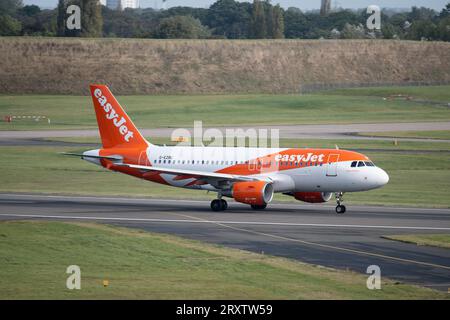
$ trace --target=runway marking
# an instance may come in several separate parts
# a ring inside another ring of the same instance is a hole
[[[288,226],[311,227],[343,228],[358,228],[381,229],[398,229],[421,230],[450,231],[450,227],[425,227],[403,226],[368,225],[337,224],[324,224],[302,223],[271,222],[249,221],[236,221],[206,220],[187,215],[172,213],[173,214],[192,218],[188,220],[184,219],[166,219],[144,218],[134,218],[112,217],[77,216],[46,215],[20,214],[5,214],[1,213],[0,216],[20,217],[31,218],[46,218],[69,219],[105,220],[130,221],[153,222],[187,223],[203,223],[249,225]]]
[[[269,237],[288,241],[300,243],[312,246],[316,246],[335,250],[349,252],[358,254],[363,255],[374,256],[380,258],[397,261],[415,264],[428,266],[450,270],[450,266],[441,265],[425,262],[407,259],[390,256],[381,254],[358,250],[340,247],[334,246],[313,242],[281,236],[276,235],[257,231],[240,228],[223,224],[224,223],[216,223],[217,225],[235,230]],[[171,213],[173,214],[187,217],[201,221],[207,221],[200,218],[188,215],[176,213]]]

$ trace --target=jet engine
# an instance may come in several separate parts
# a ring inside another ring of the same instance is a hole
[[[272,201],[274,190],[272,184],[262,181],[251,181],[249,182],[240,182],[234,183],[232,190],[232,197],[238,202],[253,205],[259,206],[263,206]]]
[[[319,203],[328,202],[332,197],[332,193],[330,192],[296,192],[292,194],[297,200],[298,200],[309,203]]]

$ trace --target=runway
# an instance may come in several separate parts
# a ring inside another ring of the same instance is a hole
[[[243,129],[243,132],[235,132],[236,136],[245,136],[245,131],[249,129],[268,129],[270,134],[270,130],[279,130],[279,138],[302,139],[333,139],[384,140],[392,140],[392,138],[382,137],[373,137],[361,135],[357,135],[357,133],[361,134],[373,132],[414,131],[450,130],[450,122],[446,121],[441,122],[410,122],[388,123],[367,123],[345,124],[318,124],[258,126],[226,127],[215,127],[219,130],[226,136],[226,130]],[[79,130],[50,130],[8,131],[4,130],[0,131],[0,144],[6,144],[10,141],[15,141],[16,146],[21,141],[41,141],[37,139],[65,138],[70,137],[98,137],[98,129],[81,129]],[[149,128],[140,130],[143,135],[147,137],[170,137],[172,133],[176,128]],[[450,140],[411,138],[398,138],[396,140],[409,141],[450,142]],[[193,128],[186,128],[191,134],[193,137]],[[209,128],[205,127],[202,129],[206,130]]]
[[[245,205],[229,201],[229,210],[219,213],[212,213],[209,208],[209,202],[203,201],[116,198],[77,197],[0,194],[0,219],[37,219],[75,221],[87,221],[105,223],[176,235],[183,237],[250,251],[290,258],[313,264],[365,273],[368,265],[379,265],[382,275],[401,282],[410,283],[447,291],[450,286],[450,249],[421,246],[383,239],[382,235],[397,234],[430,233],[450,233],[450,209],[420,209],[354,206],[347,204],[348,212],[343,215],[335,215],[333,205],[271,204],[267,210],[259,212],[251,210]]]

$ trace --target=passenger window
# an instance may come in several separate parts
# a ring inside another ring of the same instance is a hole
[[[351,163],[351,167],[356,167],[357,165],[357,161],[354,161]]]
[[[364,167],[365,165],[363,161],[359,161],[358,163],[358,167]]]

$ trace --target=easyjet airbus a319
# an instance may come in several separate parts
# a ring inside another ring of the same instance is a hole
[[[106,85],[91,85],[90,88],[103,148],[87,151],[79,155],[83,159],[112,170],[157,183],[178,187],[216,192],[218,197],[211,202],[211,210],[216,211],[226,210],[228,204],[222,197],[230,197],[237,201],[248,205],[255,210],[265,209],[272,200],[274,193],[281,193],[309,203],[318,203],[330,201],[334,193],[337,203],[336,212],[340,214],[345,212],[346,208],[342,203],[342,197],[345,192],[365,191],[381,187],[388,183],[389,177],[385,171],[378,167],[366,156],[356,152],[336,149],[286,148],[203,147],[179,146],[160,146],[151,144],[140,133]]]

